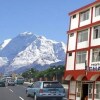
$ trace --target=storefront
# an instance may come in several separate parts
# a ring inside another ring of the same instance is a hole
[[[66,72],[65,77],[66,77],[65,79],[69,81],[69,87],[68,94],[69,94],[68,96],[69,100],[100,100],[100,71],[88,71],[82,70],[79,70],[75,71],[70,71]]]

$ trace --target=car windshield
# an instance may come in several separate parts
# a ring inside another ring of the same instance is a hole
[[[44,82],[43,85],[44,88],[63,88],[63,86],[58,82]]]
[[[25,80],[22,78],[18,78],[18,80]]]

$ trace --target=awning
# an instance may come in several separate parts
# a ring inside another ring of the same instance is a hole
[[[87,74],[87,76],[88,80],[92,81],[96,81],[100,76],[100,71],[89,71]]]
[[[71,80],[82,81],[96,81],[100,76],[100,71],[93,71],[79,70],[70,70],[65,72],[65,78],[64,76],[65,80],[69,80],[67,81]]]
[[[85,77],[85,70],[69,70],[71,71],[66,71],[65,74],[65,80],[76,80],[80,81],[84,78],[82,77]]]

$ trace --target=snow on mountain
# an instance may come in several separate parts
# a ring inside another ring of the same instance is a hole
[[[8,64],[8,59],[5,57],[0,57],[0,67],[5,66]]]
[[[6,62],[2,64],[4,64],[8,62],[9,62],[8,66],[6,70],[9,71],[13,71],[23,68],[27,67],[25,68],[27,68],[31,66],[31,67],[33,66],[34,68],[34,66],[39,69],[40,68],[41,70],[41,68],[37,66],[44,66],[49,65],[55,63],[62,62],[60,61],[64,62],[65,58],[66,49],[66,45],[62,42],[58,42],[48,39],[44,38],[46,37],[41,36],[37,36],[30,32],[26,32],[19,34],[19,35],[11,40],[0,52],[0,56],[1,58],[6,57],[6,60],[0,60],[1,62],[5,62],[4,61]],[[0,65],[0,66],[4,66],[2,65]]]
[[[22,33],[20,34],[16,37],[11,40],[8,44],[8,46],[7,44],[5,48],[2,48],[4,49],[0,52],[0,56],[4,56],[8,58],[9,60],[13,60],[13,59],[18,53],[22,51],[29,45],[30,45],[30,44],[33,40],[37,38],[34,34],[29,34],[25,32],[26,33]]]
[[[4,40],[4,41],[0,46],[0,50],[1,50],[12,40],[10,39],[6,39],[8,40]]]

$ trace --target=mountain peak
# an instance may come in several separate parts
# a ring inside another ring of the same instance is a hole
[[[21,36],[29,36],[34,34],[31,32],[24,32],[19,34]]]
[[[5,64],[6,65],[6,69],[4,70],[10,71],[14,71],[25,68],[36,67],[34,68],[40,70],[44,68],[45,69],[52,64],[60,62],[64,62],[66,53],[66,45],[62,42],[57,42],[54,40],[47,39],[46,37],[42,36],[38,36],[34,34],[31,32],[23,32],[25,33],[21,33],[10,41],[1,51],[0,49],[0,58],[1,56],[0,63],[1,61],[0,66],[4,68]],[[1,64],[2,62],[2,66]],[[4,59],[5,58],[7,59]]]

